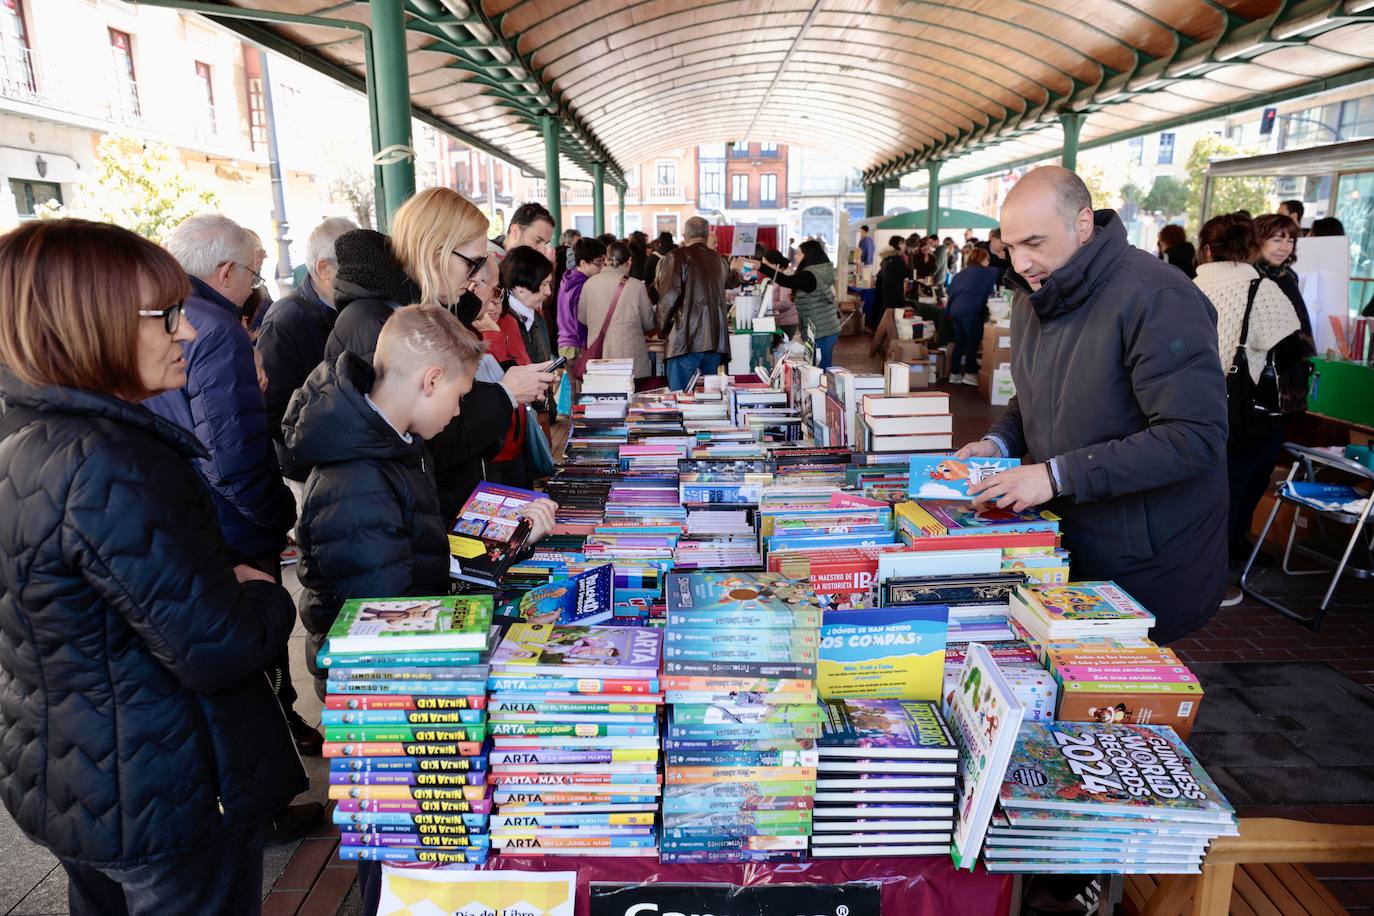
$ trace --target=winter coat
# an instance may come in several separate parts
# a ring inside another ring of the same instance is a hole
[[[187,386],[163,393],[144,402],[146,408],[194,433],[209,454],[196,460],[196,467],[212,492],[222,531],[237,559],[259,559],[278,556],[286,544],[287,534],[295,520],[295,500],[285,485],[267,427],[267,417],[253,353],[253,343],[240,322],[239,309],[205,283],[192,276],[193,295],[184,301],[184,314],[198,333],[195,339],[184,347],[187,366]]]
[[[1046,506],[1061,516],[1064,545],[1071,553],[1074,580],[1113,579],[1157,616],[1152,638],[1165,644],[1203,625],[1215,611],[1225,590],[1227,563],[1226,397],[1214,330],[1216,315],[1210,303],[1180,271],[1127,243],[1125,229],[1114,211],[1098,210],[1095,236],[1033,293],[1016,273],[1006,276],[1016,290],[1012,322],[1012,373],[1017,393],[990,432],[1011,454],[1033,462],[1055,461],[1063,495]]]
[[[369,230],[352,230],[336,240],[336,253],[339,263],[335,300],[340,313],[325,348],[324,361],[333,365],[346,350],[371,366],[382,326],[395,310],[420,300],[420,292],[395,259],[386,236]],[[478,482],[484,479],[483,459],[496,456],[511,424],[512,406],[509,396],[499,384],[478,381],[461,401],[461,413],[439,435],[428,441],[440,494],[440,507],[454,517]]]
[[[238,582],[212,497],[192,465],[209,459],[193,434],[139,406],[110,396],[63,387],[31,387],[3,372],[0,389],[8,409],[34,413],[0,442],[0,605],[0,796],[24,834],[61,858],[96,866],[133,866],[206,848],[266,820],[306,787],[306,777],[272,687],[263,673],[285,645],[294,622],[288,594],[274,583]]]
[[[950,318],[982,316],[987,307],[987,301],[992,295],[997,284],[998,270],[989,266],[974,266],[967,267],[956,274],[949,288],[946,310]]]
[[[442,514],[431,462],[421,439],[406,441],[366,400],[375,380],[372,366],[347,351],[334,361],[321,363],[293,398],[285,418],[285,444],[296,462],[313,467],[305,486],[297,540],[302,554],[297,573],[304,588],[299,600],[300,617],[308,632],[307,664],[317,677],[323,677],[316,658],[324,638],[346,599],[446,595],[449,568],[446,515]]]
[[[605,267],[595,276],[587,280],[580,296],[578,318],[587,328],[588,346],[601,332],[617,289],[625,282],[612,322],[606,329],[601,357],[607,359],[634,359],[634,378],[648,378],[651,370],[645,335],[656,328],[654,307],[643,282],[629,277],[627,267]]]
[[[1163,252],[1163,259],[1181,270],[1191,279],[1196,277],[1197,270],[1196,259],[1196,249],[1190,242],[1181,242],[1170,247]]]
[[[556,321],[558,329],[558,346],[585,349],[587,345],[587,326],[583,325],[579,317],[578,304],[589,277],[579,269],[574,268],[564,273],[557,295]]]
[[[1313,338],[1310,315],[1300,288],[1298,277],[1291,267],[1286,265],[1277,268],[1261,260],[1255,265],[1260,275],[1274,281],[1289,299],[1300,324],[1301,331],[1309,340]]]
[[[659,261],[655,283],[659,296],[656,313],[661,337],[665,339],[666,359],[699,352],[729,353],[725,292],[730,273],[727,263],[703,242],[675,248]]]
[[[799,320],[803,328],[810,325],[815,340],[839,334],[840,327],[839,316],[834,294],[835,271],[832,264],[825,262],[798,269],[796,277],[809,272],[815,279],[811,289],[793,288],[793,294]]]
[[[333,304],[322,302],[308,274],[301,286],[291,294],[273,303],[262,323],[256,344],[268,382],[264,395],[268,434],[274,443],[279,462],[285,476],[294,480],[304,480],[309,471],[293,465],[282,443],[282,419],[291,396],[323,358],[325,346],[337,318],[337,312]]]
[[[911,269],[905,257],[891,248],[887,250],[891,252],[881,262],[876,282],[875,305],[875,313],[881,318],[882,311],[895,308],[905,308],[906,302],[905,281],[911,278]]]

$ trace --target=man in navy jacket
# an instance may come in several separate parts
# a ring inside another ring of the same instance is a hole
[[[279,577],[280,556],[296,516],[295,501],[284,483],[268,431],[263,397],[258,381],[252,342],[241,320],[241,307],[263,280],[251,266],[257,246],[256,236],[226,217],[212,213],[190,217],[175,228],[164,244],[189,275],[194,293],[184,302],[184,314],[198,334],[186,347],[187,383],[183,389],[167,392],[144,402],[149,410],[193,432],[209,454],[195,463],[210,490],[222,530],[235,560]],[[292,709],[296,696],[291,686],[285,642],[272,677],[300,750],[318,755],[321,739]]]

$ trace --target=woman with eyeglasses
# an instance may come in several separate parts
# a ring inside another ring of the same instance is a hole
[[[180,305],[192,292],[182,266],[160,247],[113,225],[67,219],[30,222],[0,238],[0,480],[0,558],[0,797],[24,833],[53,852],[67,873],[72,914],[243,914],[260,912],[264,824],[306,786],[305,774],[264,669],[272,664],[295,622],[291,599],[268,575],[233,560],[209,492],[191,463],[208,455],[193,433],[150,412],[141,402],[188,382],[183,347],[198,336]]]
[[[451,188],[430,188],[409,199],[396,211],[391,238],[367,229],[346,233],[335,242],[339,267],[335,283],[338,318],[325,350],[324,360],[334,361],[345,348],[370,363],[382,325],[398,307],[415,303],[455,307],[488,260],[486,236],[490,225],[481,211]],[[537,365],[509,367],[499,382],[476,381],[471,392],[463,398],[460,416],[429,443],[439,490],[441,512],[454,518],[477,483],[483,479],[483,461],[497,454],[515,416],[513,408],[542,396],[555,377]]]

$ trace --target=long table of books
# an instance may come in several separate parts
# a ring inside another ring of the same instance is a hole
[[[387,875],[442,872],[448,885],[474,870],[576,873],[581,913],[627,912],[624,886],[702,884],[754,887],[804,884],[866,887],[890,913],[1006,913],[1012,873],[1194,873],[1213,838],[1237,833],[1235,813],[1184,743],[1203,699],[1202,685],[1172,651],[1149,641],[1152,615],[1112,582],[1072,582],[1054,514],[974,508],[967,485],[1015,463],[934,453],[873,451],[854,439],[817,447],[817,422],[862,434],[862,415],[891,418],[949,409],[942,396],[889,390],[849,373],[788,365],[754,379],[710,377],[687,392],[633,393],[602,381],[574,407],[565,458],[546,490],[559,504],[555,533],[529,548],[518,507],[541,494],[483,483],[466,503],[450,534],[457,595],[350,601],[320,653],[329,674],[324,724],[342,859],[385,862]],[[806,413],[816,390],[839,404],[837,417]],[[614,377],[613,366],[593,364],[588,373]]]

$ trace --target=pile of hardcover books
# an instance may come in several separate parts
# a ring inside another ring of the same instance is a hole
[[[815,682],[822,605],[805,584],[764,573],[675,573],[669,576],[664,678],[669,711],[667,728],[662,862],[695,863],[801,860],[807,847],[816,777],[815,741],[821,729]]]
[[[1023,725],[1000,791],[1000,809],[988,831],[984,851],[985,866],[992,872],[1144,873],[1156,874],[1196,872],[1212,839],[1238,833],[1235,811],[1174,731],[1167,726],[1052,722]]]
[[[496,809],[492,822],[492,846],[510,854],[545,855],[656,856],[659,838],[654,819],[662,789],[658,712],[662,702],[658,678],[662,656],[662,632],[653,628],[513,624],[491,656],[491,781]]]
[[[811,848],[813,858],[936,855],[948,853],[954,823],[955,784],[958,771],[958,748],[935,703],[919,700],[847,699],[826,701],[824,731],[818,743],[818,779]]]
[[[354,600],[345,603],[320,652],[319,663],[329,671],[322,722],[325,733],[324,755],[330,764],[329,798],[338,801],[333,817],[341,832],[340,859],[406,863],[481,864],[488,854],[491,801],[487,788],[486,707],[487,654],[492,638],[492,599],[489,595],[452,597]]]
[[[1053,586],[1020,586],[1013,592],[1009,609],[1012,618],[1038,643],[1069,640],[1103,638],[1118,640],[1144,639],[1155,622],[1155,617],[1114,582],[1079,582]]]

